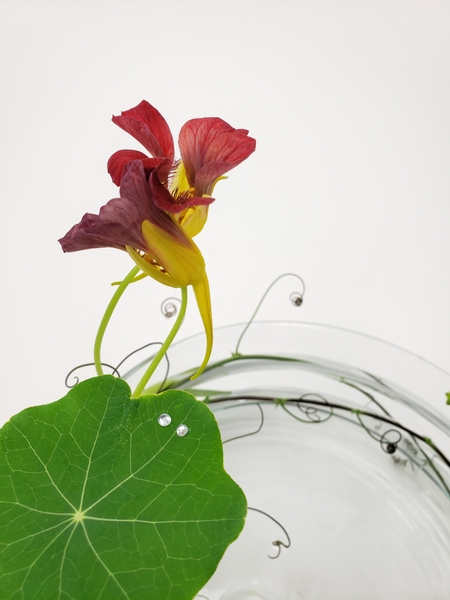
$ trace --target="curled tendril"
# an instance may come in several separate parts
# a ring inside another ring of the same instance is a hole
[[[260,432],[264,424],[264,413],[262,408],[260,404],[259,403],[255,403],[255,404],[258,408],[260,412],[260,422],[257,429],[251,432],[233,437],[227,440],[223,441],[223,444],[243,438],[255,435]],[[239,408],[245,405],[235,405],[228,408],[231,408],[229,409],[235,408]]]
[[[290,294],[289,298],[292,304],[298,307],[303,303],[303,299],[306,289],[305,284],[302,278],[298,275],[294,273],[285,273],[276,278],[269,286],[264,293],[256,307],[256,308],[250,319],[246,325],[239,338],[237,342],[236,348],[234,354],[237,355],[239,354],[239,347],[242,340],[246,332],[255,318],[267,295],[274,285],[281,279],[285,277],[291,276],[297,278],[301,283],[303,288],[301,293],[297,292],[294,292]]]
[[[319,394],[315,393],[305,393],[296,400],[294,402],[299,410],[306,418],[302,418],[294,414],[286,407],[285,403],[281,403],[282,408],[291,416],[295,419],[305,423],[314,424],[323,423],[331,417],[333,413],[333,408],[325,398]]]
[[[277,556],[272,556],[268,555],[268,558],[275,559],[279,557],[281,553],[281,548],[283,547],[287,549],[291,546],[291,540],[289,535],[287,531],[282,524],[266,512],[259,509],[248,506],[247,508],[252,511],[257,512],[269,518],[270,519],[281,528],[287,539],[287,544],[280,540],[276,540],[272,542],[272,545],[277,547],[278,551]]]
[[[72,369],[67,375],[65,379],[65,386],[70,389],[75,387],[79,382],[80,380],[78,376],[74,376],[75,383],[71,385],[68,383],[69,379],[74,372],[82,368],[90,367],[95,365],[94,361],[89,363],[85,363],[77,366]],[[102,363],[102,366],[106,367],[111,369],[113,374],[117,375],[117,377],[121,377],[117,367],[115,367],[107,363]]]
[[[367,426],[364,422],[361,416],[363,414],[360,410],[355,413],[360,424],[372,439],[378,441],[382,450],[388,454],[394,454],[403,438],[402,433],[396,428],[391,428],[380,434]],[[378,420],[378,427],[380,426],[382,421]],[[377,419],[377,415],[370,415],[374,418]]]
[[[171,318],[177,314],[178,310],[178,306],[174,302],[180,303],[180,299],[173,297],[169,297],[162,302],[161,307],[161,311],[163,315],[167,318]]]
[[[297,408],[305,414],[308,420],[308,421],[322,423],[329,419],[333,415],[333,410],[328,401],[322,395],[315,393],[305,393],[297,400]],[[312,400],[322,402],[323,406],[318,408],[317,405],[308,405],[308,401]],[[326,412],[323,416],[323,407],[326,407]]]
[[[389,429],[383,433],[380,437],[380,445],[383,451],[388,454],[394,454],[396,450],[402,439],[402,435],[400,431],[396,429]],[[388,439],[388,436],[392,438],[393,437],[396,439]]]
[[[116,367],[106,363],[102,363],[102,366],[110,368],[112,370],[112,374],[120,378],[119,368],[132,356],[146,348],[156,345],[162,346],[162,342],[151,342],[133,351],[123,358]],[[74,387],[78,384],[80,380],[78,376],[74,376],[75,383],[71,385],[67,382],[72,374],[79,369],[91,366],[95,366],[94,362],[79,365],[71,370],[67,375],[65,379],[65,383],[66,387],[70,389]],[[167,380],[169,372],[170,366],[169,360],[167,354],[165,355],[166,363],[166,370],[164,378],[160,386],[158,391],[161,391]]]
[[[437,460],[450,470],[450,460],[446,455],[431,439],[416,432],[387,416],[387,411],[382,409],[383,414],[371,412],[335,402],[328,402],[318,394],[309,393],[300,398],[284,398],[252,394],[242,394],[212,397],[208,399],[209,404],[240,401],[249,401],[262,404],[271,403],[281,407],[291,416],[299,422],[308,423],[315,423],[324,421],[311,420],[312,412],[306,412],[310,415],[308,420],[300,418],[286,408],[291,405],[297,405],[301,402],[317,406],[322,410],[326,407],[338,416],[356,424],[353,420],[339,414],[340,412],[349,413],[356,417],[359,424],[371,438],[378,442],[383,451],[391,455],[392,462],[405,466],[404,460],[395,453],[401,442],[400,452],[408,457],[408,461],[413,471],[417,467],[426,469],[428,466],[432,473],[427,473],[435,482],[441,485],[446,494],[450,497],[450,488],[436,464]],[[375,420],[376,425],[372,428],[363,421],[363,417]],[[383,424],[391,427],[382,434],[377,431]],[[426,448],[433,451],[434,455],[430,456],[425,452]],[[315,401],[314,396],[321,399]]]

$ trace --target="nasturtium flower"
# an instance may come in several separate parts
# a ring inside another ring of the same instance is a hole
[[[208,207],[214,200],[211,196],[215,185],[227,172],[242,162],[254,151],[256,143],[254,139],[248,136],[248,130],[234,128],[220,118],[199,118],[188,121],[181,129],[178,142],[182,160],[175,160],[173,137],[167,124],[160,113],[146,101],[142,101],[139,105],[113,118],[113,122],[130,134],[149,152],[151,158],[137,150],[122,150],[113,154],[108,162],[108,170],[114,182],[119,186],[130,160],[141,160],[145,169],[155,169],[155,175],[170,190],[170,196],[157,196],[154,201],[158,207],[172,215],[191,237],[200,232],[206,221],[208,213]]]
[[[120,197],[111,200],[101,208],[98,215],[89,213],[60,240],[64,252],[103,247],[110,247],[126,250],[143,273],[168,286],[181,288],[192,285],[204,326],[207,340],[205,357],[199,372],[206,366],[212,347],[212,318],[209,287],[203,256],[192,238],[202,229],[207,218],[209,204],[215,200],[211,196],[215,185],[223,175],[248,157],[255,150],[255,140],[249,137],[247,130],[235,129],[219,118],[194,119],[184,124],[179,137],[181,159],[176,161],[172,135],[164,117],[152,106],[144,100],[136,107],[113,118],[113,122],[129,133],[144,146],[150,156],[135,150],[121,150],[112,155],[108,162],[108,170],[114,182],[120,186]]]

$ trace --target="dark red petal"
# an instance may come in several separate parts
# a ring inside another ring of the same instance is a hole
[[[205,155],[211,143],[219,136],[234,131],[234,128],[220,118],[202,118],[188,121],[181,129],[179,137],[179,144],[181,155],[185,168],[188,181],[191,186],[194,186],[195,175],[203,165]]]
[[[147,244],[142,233],[142,223],[147,220],[151,222],[169,234],[182,245],[190,246],[184,233],[166,213],[158,208],[154,203],[142,160],[136,160],[126,165],[126,171],[122,179],[120,190],[121,197],[110,201],[100,209],[99,215],[89,213],[63,237],[59,241],[64,251],[69,252],[93,248],[110,247],[124,249],[127,245],[147,252]],[[155,180],[160,184],[154,170]]]
[[[123,249],[128,245],[145,251],[145,242],[141,230],[141,218],[133,203],[125,199],[112,199],[100,209],[99,215],[87,213],[78,224],[71,228],[67,234],[59,240],[64,252],[69,252],[95,248],[109,247]]]
[[[114,183],[119,186],[122,178],[125,165],[134,160],[159,160],[157,159],[149,159],[144,153],[134,150],[120,150],[112,155],[108,161],[107,165],[107,169]]]
[[[159,112],[151,105],[147,101],[143,100],[140,104],[133,108],[121,113],[121,116],[113,116],[112,121],[140,142],[148,151],[153,157],[167,157],[173,160],[174,156],[174,147],[173,138],[168,125],[166,121]]]
[[[234,131],[235,132],[225,134],[217,138],[212,142],[207,151],[204,160],[204,166],[196,173],[194,186],[196,193],[200,195],[207,194],[211,194],[213,185],[217,178],[221,176],[238,165],[250,155],[255,150],[256,144],[255,140],[240,132]]]
[[[178,213],[191,206],[208,205],[214,201],[214,198],[193,197],[174,199],[168,190],[160,182],[155,173],[152,173],[149,180],[149,184],[152,192],[153,201],[158,208],[166,212],[174,214]]]
[[[160,182],[167,187],[169,176],[173,166],[173,161],[168,158],[160,159],[160,163],[154,168],[156,172]],[[146,172],[147,178],[150,174],[149,170],[146,163],[144,161],[144,167]]]
[[[204,160],[204,164],[215,161],[232,163],[235,166],[247,158],[250,154],[254,152],[256,145],[256,140],[238,131],[234,131],[223,135],[215,139],[210,145],[205,155]]]
[[[153,188],[164,189],[168,193],[166,189],[160,182],[156,171],[151,173],[152,186],[151,188],[145,174],[142,161],[135,161],[130,163],[126,172],[122,180],[120,191],[121,197],[130,200],[139,212],[141,216],[141,221],[148,220],[170,235],[180,243],[188,245],[185,235],[166,212],[160,209],[154,201],[153,194]]]

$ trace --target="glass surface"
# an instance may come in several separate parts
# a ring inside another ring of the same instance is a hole
[[[348,331],[318,325],[295,323],[266,322],[252,324],[240,343],[240,359],[215,365],[231,358],[244,325],[238,325],[216,330],[214,351],[209,370],[193,382],[182,372],[196,367],[195,359],[202,356],[204,338],[201,334],[177,344],[170,349],[170,380],[178,387],[190,390],[200,398],[208,397],[224,439],[225,467],[247,494],[250,509],[243,534],[227,551],[217,571],[198,597],[213,600],[417,600],[450,598],[450,472],[445,459],[450,456],[450,406],[446,405],[446,392],[450,391],[450,375],[414,355],[379,340]],[[134,380],[143,369],[143,363],[127,375]],[[420,437],[431,438],[438,451]],[[275,360],[268,356],[296,359],[292,361]],[[275,399],[292,400],[283,404]],[[368,417],[365,411],[380,417]]]

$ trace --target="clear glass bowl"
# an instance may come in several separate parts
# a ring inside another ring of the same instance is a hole
[[[450,421],[450,406],[446,405],[446,392],[450,391],[450,375],[418,357],[385,342],[349,331],[313,324],[277,322],[255,322],[247,330],[239,346],[240,357],[231,357],[245,325],[236,325],[216,330],[213,356],[208,370],[194,382],[184,372],[195,369],[205,347],[203,334],[174,345],[170,351],[170,384],[207,400],[218,421],[224,443],[226,469],[245,491],[250,509],[243,534],[227,551],[217,570],[198,598],[217,600],[435,600],[450,598]],[[136,381],[147,360],[125,376]]]

